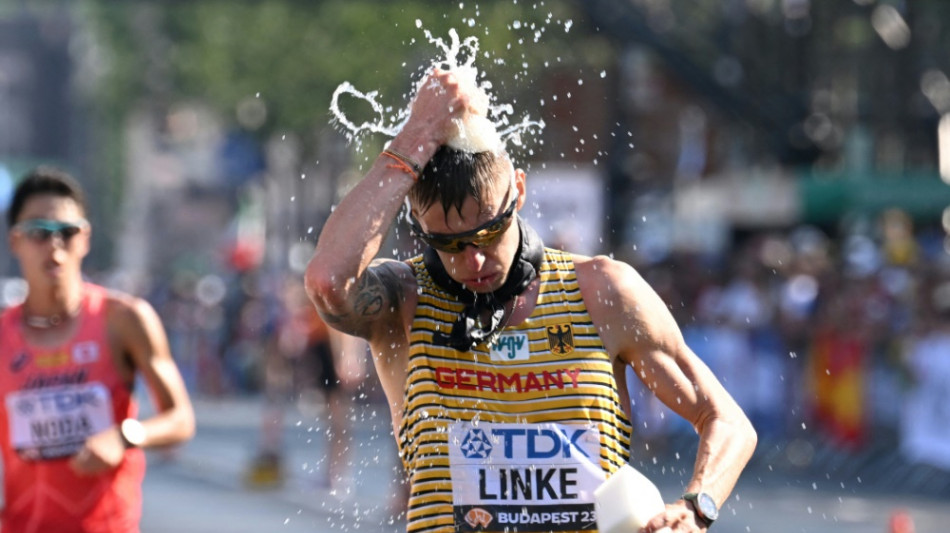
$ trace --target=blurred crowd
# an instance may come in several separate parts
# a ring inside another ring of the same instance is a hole
[[[839,236],[817,227],[803,226],[782,232],[743,235],[727,255],[712,257],[678,255],[640,269],[668,303],[680,323],[688,344],[713,370],[752,419],[762,440],[785,440],[806,434],[847,451],[857,452],[882,434],[898,437],[905,457],[950,470],[950,319],[950,266],[942,228],[913,228],[913,222],[900,211],[890,211]],[[633,387],[637,430],[648,438],[691,430],[640,388]]]
[[[950,329],[950,261],[942,227],[915,226],[903,212],[891,211],[842,231],[804,225],[781,231],[738,233],[733,246],[719,255],[673,254],[658,262],[645,263],[629,258],[670,306],[690,346],[712,369],[752,419],[762,439],[779,441],[807,435],[855,453],[882,434],[899,439],[905,457],[950,470]],[[294,317],[287,304],[300,300],[287,297],[287,279],[253,270],[198,278],[182,275],[154,292],[153,299],[163,316],[190,388],[204,395],[252,394],[266,389],[269,352],[279,351],[283,317]],[[629,380],[637,433],[646,440],[693,431],[634,380]],[[357,374],[368,378],[359,401],[382,401],[369,371]],[[283,388],[300,389],[301,385],[284,380]],[[364,358],[360,368],[372,368]]]
[[[708,364],[753,421],[762,441],[784,442],[804,435],[856,454],[881,434],[899,441],[904,458],[950,470],[950,257],[942,226],[918,226],[903,212],[889,211],[841,230],[802,225],[784,230],[736,233],[732,246],[718,254],[673,253],[658,261],[627,257],[670,306],[690,347]],[[304,295],[299,273],[270,273],[263,264],[250,268],[221,267],[219,272],[197,274],[186,269],[153,286],[146,295],[161,315],[187,385],[194,394],[213,397],[260,394],[272,403],[293,401],[330,402],[330,409],[340,401],[383,402],[365,349],[350,348],[342,360],[338,349],[333,356],[346,399],[318,379],[327,372],[318,357],[307,356],[317,344],[329,346],[329,336]],[[647,442],[693,431],[628,375],[637,434]],[[16,300],[22,285],[8,281],[2,291],[6,304]],[[280,446],[262,425],[262,454]],[[107,286],[117,280],[98,279]]]

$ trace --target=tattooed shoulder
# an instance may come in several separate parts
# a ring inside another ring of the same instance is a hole
[[[407,273],[400,272],[401,262],[389,260],[375,260],[357,281],[356,285],[349,298],[350,305],[346,311],[339,309],[335,313],[325,310],[321,313],[324,320],[331,326],[346,333],[366,338],[379,328],[375,326],[382,322],[398,316],[403,298],[404,285]]]

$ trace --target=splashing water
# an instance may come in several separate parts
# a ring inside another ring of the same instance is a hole
[[[429,68],[423,70],[423,76],[416,84],[415,95],[427,75],[434,68],[453,72],[465,92],[470,98],[471,113],[456,121],[458,132],[448,143],[451,147],[468,152],[494,151],[503,150],[506,141],[521,147],[523,133],[542,130],[545,125],[543,121],[525,117],[519,122],[513,124],[509,117],[515,112],[510,104],[493,104],[491,94],[492,84],[486,80],[478,81],[479,73],[474,64],[479,46],[478,38],[471,36],[462,40],[455,29],[449,29],[449,42],[433,36],[428,29],[423,29],[426,39],[442,51],[442,57],[432,62]],[[348,141],[353,142],[365,134],[374,133],[395,137],[409,119],[409,109],[401,109],[391,117],[385,117],[385,106],[378,101],[378,91],[362,92],[348,82],[343,82],[335,90],[331,99],[330,110],[337,124],[343,129]],[[346,96],[367,102],[375,116],[373,120],[357,124],[348,118],[340,107],[340,98]],[[421,20],[416,20],[416,28],[422,28]]]

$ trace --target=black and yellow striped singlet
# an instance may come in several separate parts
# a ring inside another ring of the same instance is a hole
[[[409,532],[491,531],[496,532],[596,531],[592,490],[629,459],[630,423],[621,406],[611,362],[582,299],[571,255],[557,250],[545,249],[537,304],[531,316],[519,326],[506,328],[492,347],[482,343],[468,353],[433,344],[433,332],[449,332],[463,305],[432,282],[421,257],[411,260],[420,291],[412,330],[403,420],[399,430],[399,448],[412,485],[407,516]]]

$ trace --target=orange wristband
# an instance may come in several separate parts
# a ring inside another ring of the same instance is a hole
[[[403,172],[412,176],[417,182],[422,173],[422,167],[410,158],[398,152],[388,149],[382,151],[381,155],[385,156],[396,161],[396,164],[392,164],[386,165],[386,167],[403,171]]]

